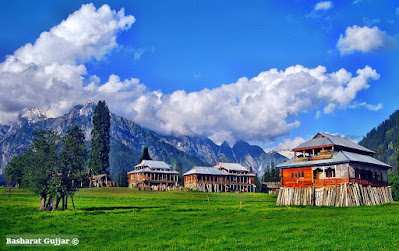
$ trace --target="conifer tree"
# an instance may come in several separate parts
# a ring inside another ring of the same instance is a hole
[[[179,185],[183,186],[184,184],[184,180],[182,174],[183,170],[182,163],[180,162],[178,162],[175,167],[175,169],[178,173],[178,175]]]
[[[111,127],[110,118],[110,113],[105,101],[99,101],[95,109],[94,114],[92,121],[93,127],[91,134],[92,135],[90,156],[89,167],[94,174],[108,174],[109,161],[110,143],[110,125]]]
[[[149,150],[147,146],[146,145],[143,149],[143,151],[138,163],[141,163],[143,159],[144,160],[152,160],[151,156],[150,158]]]

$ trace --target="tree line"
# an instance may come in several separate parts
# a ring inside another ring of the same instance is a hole
[[[8,184],[20,187],[26,187],[40,197],[40,201],[39,210],[55,210],[68,208],[68,198],[71,198],[73,207],[75,207],[73,197],[78,188],[88,181],[92,175],[101,174],[108,174],[110,143],[110,113],[105,101],[99,101],[95,109],[92,121],[93,125],[90,155],[88,161],[88,156],[85,144],[85,138],[84,133],[77,125],[68,130],[63,137],[54,131],[48,130],[42,130],[33,132],[34,139],[32,144],[25,153],[12,158],[5,169],[5,177]]]
[[[280,182],[281,179],[280,174],[280,169],[275,167],[275,165],[274,161],[271,161],[270,165],[270,169],[269,167],[266,167],[264,175],[262,179],[262,182]]]

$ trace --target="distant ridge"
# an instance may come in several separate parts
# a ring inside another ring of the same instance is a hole
[[[273,160],[277,164],[287,159],[276,152],[266,153],[260,147],[251,145],[246,142],[239,141],[231,148],[226,141],[220,147],[208,138],[193,136],[164,136],[143,127],[123,117],[111,113],[111,138],[110,169],[111,177],[117,179],[121,173],[131,169],[138,161],[143,146],[148,146],[153,159],[162,160],[174,166],[178,162],[182,163],[183,171],[187,171],[196,165],[204,166],[214,165],[218,162],[237,162],[253,169],[260,177]],[[45,112],[38,109],[27,110],[17,121],[10,125],[0,125],[0,176],[3,176],[4,169],[12,156],[23,153],[32,142],[32,132],[38,130],[55,130],[62,134],[75,125],[79,125],[85,133],[88,148],[90,144],[91,122],[95,106],[92,102],[84,105],[76,105],[65,115],[55,118],[49,117]]]

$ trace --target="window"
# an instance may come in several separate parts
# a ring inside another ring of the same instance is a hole
[[[335,169],[334,169],[330,167],[325,170],[326,174],[326,177],[329,178],[334,178],[335,176]]]
[[[319,168],[318,168],[313,171],[314,177],[314,179],[321,179],[323,176],[323,170]]]
[[[304,171],[301,171],[301,177],[304,177]]]
[[[294,173],[292,171],[291,176],[293,179],[294,177]]]

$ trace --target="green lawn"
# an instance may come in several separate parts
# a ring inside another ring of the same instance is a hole
[[[54,212],[41,212],[37,210],[39,198],[22,189],[13,189],[9,202],[6,188],[0,188],[0,234],[1,240],[0,249],[5,249],[5,234],[32,234],[79,235],[79,249],[96,250],[127,250],[144,249],[148,250],[171,249],[177,250],[186,249],[242,249],[246,250],[263,249],[284,249],[369,250],[399,250],[399,203],[374,206],[351,208],[279,207],[275,206],[276,195],[258,194],[214,193],[210,194],[211,208],[209,208],[206,193],[196,192],[158,192],[140,191],[124,188],[103,188],[81,189],[75,196],[76,210]],[[20,250],[21,247],[7,247],[6,250]],[[68,247],[64,249],[76,249],[76,247]]]

